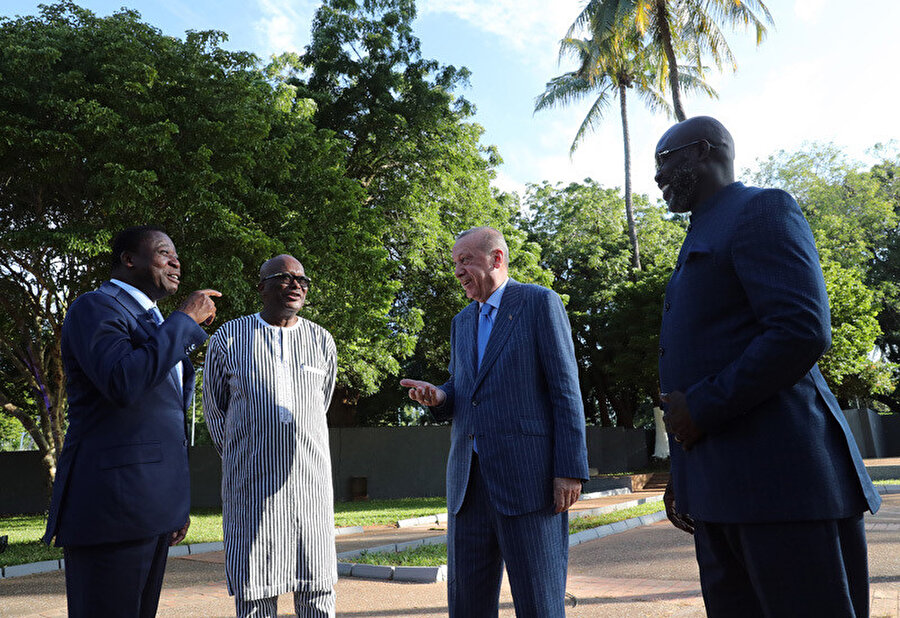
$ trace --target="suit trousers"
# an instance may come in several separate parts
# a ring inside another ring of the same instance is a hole
[[[156,615],[166,564],[170,534],[164,534],[159,536],[133,541],[85,546],[64,547],[65,572],[68,614],[69,618],[94,618],[100,616],[107,618],[151,618]]]
[[[866,618],[869,614],[869,599],[867,553],[863,518],[862,514],[845,519],[795,522],[728,524],[695,522],[695,544],[701,579],[701,585],[708,616],[712,618],[805,617]]]
[[[493,506],[479,466],[477,454],[473,453],[471,470],[463,503],[458,513],[448,516],[448,602],[450,618],[493,618],[498,615],[500,587],[504,562],[510,584],[517,618],[564,618],[565,587],[568,552],[568,512],[554,514],[552,506],[527,514],[511,516],[501,514]]]

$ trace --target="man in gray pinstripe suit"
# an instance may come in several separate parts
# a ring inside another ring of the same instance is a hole
[[[502,569],[505,562],[518,617],[549,618],[563,616],[568,548],[568,508],[578,499],[582,481],[588,478],[584,416],[569,322],[559,296],[546,288],[518,283],[508,277],[509,249],[500,231],[482,226],[462,233],[453,247],[454,272],[472,303],[454,317],[451,327],[450,379],[440,387],[419,380],[401,380],[412,399],[429,407],[436,419],[453,419],[451,446],[447,472],[448,530],[448,599],[451,618],[497,617]]]

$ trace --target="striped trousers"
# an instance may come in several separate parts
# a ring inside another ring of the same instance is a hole
[[[296,615],[300,618],[335,618],[336,597],[335,593],[333,589],[324,591],[294,591],[294,606]],[[249,601],[235,596],[237,618],[277,618],[277,597],[272,597]]]

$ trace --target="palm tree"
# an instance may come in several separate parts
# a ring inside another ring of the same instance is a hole
[[[595,97],[571,144],[570,155],[575,151],[588,133],[600,124],[613,96],[618,96],[623,129],[625,180],[625,203],[628,232],[632,250],[632,266],[634,270],[641,270],[640,254],[633,210],[631,184],[631,158],[627,108],[627,91],[633,88],[638,95],[653,110],[671,113],[669,105],[660,91],[659,54],[653,47],[642,43],[640,34],[635,28],[624,25],[620,28],[592,32],[593,37],[583,39],[568,37],[562,40],[560,46],[560,57],[573,56],[579,61],[579,68],[555,77],[548,82],[545,91],[535,99],[535,112],[560,105],[564,106],[591,96]],[[715,92],[689,69],[680,76],[682,85],[692,89],[698,88],[715,97]]]
[[[702,76],[704,56],[710,56],[720,70],[725,60],[731,64],[732,70],[737,69],[735,59],[720,27],[726,25],[733,28],[739,26],[755,28],[757,46],[763,41],[767,31],[765,22],[774,25],[770,11],[761,0],[589,0],[569,30],[567,37],[589,24],[600,31],[612,29],[624,20],[632,21],[641,36],[649,33],[654,46],[664,54],[668,85],[671,90],[676,120],[682,121],[686,118],[681,93],[683,82],[679,76],[685,67],[679,67],[677,59],[678,53],[687,58],[698,74]]]

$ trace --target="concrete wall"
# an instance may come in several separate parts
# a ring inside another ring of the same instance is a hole
[[[335,428],[329,430],[334,491],[336,500],[351,500],[351,479],[365,478],[366,494],[372,499],[445,495],[445,473],[450,441],[450,426],[422,427]],[[37,452],[0,452],[0,515],[19,513],[37,513],[46,510],[48,500],[43,485],[43,472]],[[649,463],[644,430],[587,427],[587,438],[589,465],[601,472],[620,472],[641,469]],[[218,454],[212,446],[198,446],[191,449],[190,457],[192,500],[193,508],[216,508],[220,506],[221,466]]]
[[[881,458],[900,457],[900,415],[880,415],[869,409],[848,409],[843,411],[863,458]]]

